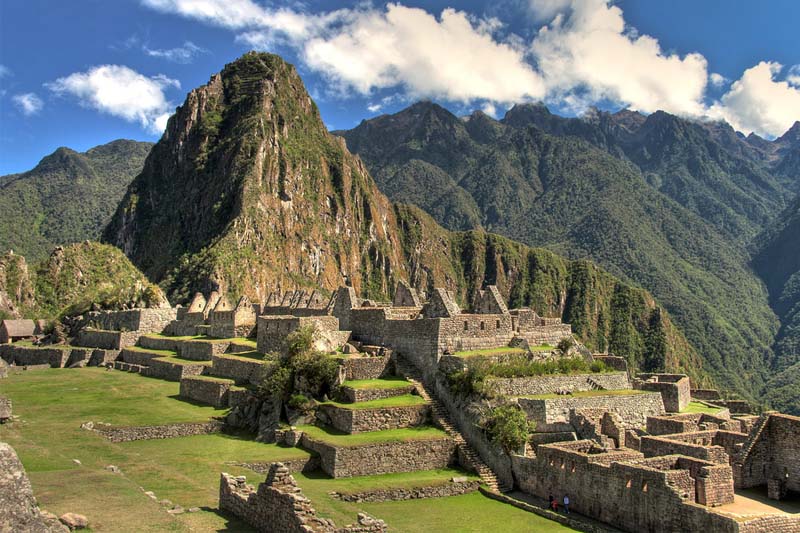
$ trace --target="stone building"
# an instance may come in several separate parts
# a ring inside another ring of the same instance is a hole
[[[36,323],[32,320],[24,319],[13,320],[9,319],[0,322],[0,344],[6,344],[22,340],[34,338],[37,333],[37,328]]]

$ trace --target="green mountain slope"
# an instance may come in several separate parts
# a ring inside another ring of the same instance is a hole
[[[456,203],[447,220],[431,204],[436,195],[425,195],[431,175],[445,173],[435,181],[455,183],[478,207],[482,226],[530,245],[546,247],[573,258],[591,258],[616,275],[648,289],[664,304],[721,383],[754,398],[769,376],[772,340],[779,326],[763,286],[747,265],[749,257],[744,244],[784,203],[785,187],[749,158],[730,156],[703,128],[659,112],[647,118],[629,111],[612,116],[599,114],[596,119],[571,121],[550,115],[543,106],[518,106],[499,123],[477,112],[464,121],[432,103],[419,103],[397,114],[366,121],[353,130],[342,133],[350,149],[362,156],[383,191],[397,191],[407,187],[420,199],[419,205],[446,226],[454,219],[464,219],[475,210],[469,201]],[[401,176],[412,184],[398,184],[399,170],[411,161],[423,161],[435,169],[430,172]],[[394,198],[407,194],[401,191],[390,194]]]
[[[81,153],[65,148],[60,148],[45,158],[32,170],[22,174],[0,177],[0,252],[13,250],[33,262],[45,259],[56,245],[98,239],[130,182],[140,169],[153,143],[118,140]]]
[[[434,287],[447,287],[466,305],[484,284],[496,282],[513,305],[530,305],[545,316],[560,315],[573,324],[580,338],[594,349],[610,348],[641,368],[684,368],[703,380],[705,375],[696,352],[648,293],[623,282],[589,262],[573,261],[480,230],[458,233],[445,230],[419,209],[391,203],[379,190],[359,158],[352,155],[341,140],[327,132],[294,67],[274,55],[250,53],[227,66],[206,85],[191,92],[170,121],[164,135],[148,157],[141,174],[132,183],[104,235],[105,240],[120,247],[149,277],[160,284],[175,301],[185,301],[197,289],[222,288],[234,297],[245,294],[260,302],[273,290],[315,287],[331,290],[348,281],[365,296],[387,299],[399,280],[408,280],[416,287],[429,293]],[[470,226],[480,210],[465,192],[451,199],[453,184],[442,175],[436,187],[442,217],[461,200],[469,207],[452,224]],[[424,176],[437,172],[428,164],[408,164]],[[481,133],[491,137],[491,127]]]

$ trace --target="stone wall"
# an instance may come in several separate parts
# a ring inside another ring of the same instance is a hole
[[[332,316],[299,317],[283,315],[266,315],[258,317],[257,336],[257,350],[261,353],[279,352],[283,350],[286,336],[298,329],[309,325],[314,327],[316,331],[316,342],[323,341],[327,332],[339,332],[339,322],[337,318]],[[329,351],[323,346],[317,346],[323,351]]]
[[[593,360],[598,361],[604,363],[607,368],[613,370],[627,372],[628,368],[626,360],[622,357],[606,355],[594,354],[592,356]]]
[[[122,349],[119,355],[119,359],[127,363],[145,366],[149,366],[153,359],[165,357],[164,355],[158,353],[143,351],[136,349],[131,349],[130,347]]]
[[[691,398],[694,399],[704,401],[719,400],[722,398],[718,390],[714,389],[690,389]]]
[[[321,469],[330,476],[335,478],[428,470],[444,468],[455,462],[455,443],[449,438],[378,443],[358,446],[339,447],[315,440],[304,434],[300,442],[302,447],[320,455]]]
[[[639,374],[637,379],[634,383],[635,388],[643,390],[661,393],[666,411],[677,413],[686,408],[691,399],[690,379],[686,375],[668,374]]]
[[[42,514],[34,497],[32,487],[26,472],[14,449],[7,443],[0,442],[0,531],[11,533],[15,532],[44,533],[66,532],[70,531],[56,520],[48,520]]]
[[[735,519],[712,512],[706,505],[717,505],[734,501],[731,467],[679,456],[672,456],[644,459],[635,451],[598,452],[588,440],[578,442],[540,446],[535,457],[516,456],[512,458],[515,476],[521,489],[542,499],[553,493],[559,499],[567,494],[575,511],[627,531],[635,532],[648,531],[707,531],[731,533],[739,530]]]
[[[228,393],[230,388],[234,384],[232,380],[225,380],[204,376],[191,376],[182,378],[180,382],[180,396],[184,398],[201,402],[216,407],[228,407]]]
[[[410,384],[406,387],[387,389],[368,389],[354,388],[343,386],[339,389],[339,395],[343,402],[349,403],[362,402],[393,397],[412,393],[415,390],[413,385]]]
[[[5,345],[0,345],[0,357],[10,365],[23,366],[32,366],[49,365],[50,367],[57,368],[63,367],[69,357],[70,351],[69,347],[52,348],[19,346],[14,344],[9,344]]]
[[[177,340],[173,338],[166,337],[142,335],[138,340],[138,345],[144,348],[149,349],[173,351],[177,353],[179,352],[179,347],[184,341]]]
[[[270,471],[265,482],[260,484],[257,491],[253,486],[246,484],[246,477],[234,477],[222,472],[220,481],[219,508],[236,516],[260,532],[271,533],[376,533],[386,531],[386,524],[360,513],[358,524],[339,528],[330,520],[318,517],[309,499],[305,497],[286,467],[280,463],[275,463]]]
[[[163,439],[217,433],[221,432],[224,426],[222,422],[217,421],[190,423],[181,423],[153,426],[115,426],[95,425],[92,429],[112,442],[125,442],[143,440]]]
[[[262,376],[265,362],[254,359],[236,356],[232,354],[213,355],[210,371],[211,375],[224,378],[232,379],[238,384],[257,384]]]
[[[77,335],[74,341],[75,346],[98,348],[103,349],[121,350],[123,347],[135,345],[138,339],[141,334],[136,331],[124,331],[104,330],[89,328],[83,328]]]
[[[211,342],[200,340],[182,342],[178,347],[178,354],[184,358],[199,361],[210,361],[214,355],[219,355],[225,353],[231,343],[227,342]]]
[[[443,483],[429,486],[406,488],[383,489],[349,494],[331,493],[332,498],[348,502],[375,502],[398,501],[455,496],[477,491],[481,482],[477,480],[470,481]]]
[[[737,460],[737,486],[744,488],[767,485],[770,480],[774,480],[778,485],[779,491],[782,495],[788,490],[800,492],[800,417],[774,413],[767,414],[755,427],[749,441],[745,443],[742,457]]]
[[[524,338],[531,346],[536,346],[546,344],[556,346],[562,339],[573,336],[570,324],[562,324],[557,324],[540,326],[534,329],[526,330],[520,330],[517,335]]]
[[[87,323],[95,325],[97,329],[147,333],[161,333],[169,323],[177,318],[177,308],[143,308],[129,310],[90,312],[85,315]]]
[[[392,374],[391,358],[390,353],[382,356],[349,356],[342,360],[342,366],[346,380],[358,380],[375,379]]]
[[[657,393],[640,393],[642,394],[598,396],[573,397],[568,396],[550,399],[531,399],[519,398],[517,401],[531,420],[537,423],[537,429],[541,431],[571,431],[572,427],[569,423],[570,411],[577,410],[603,409],[619,415],[624,428],[642,428],[646,426],[648,416],[663,414],[664,410],[661,395]]]
[[[739,455],[743,444],[747,441],[749,435],[742,433],[717,430],[708,430],[666,435],[660,437],[652,436],[641,436],[640,450],[647,457],[675,454],[679,454],[706,460],[714,463],[729,464],[733,458]]]
[[[594,390],[598,387],[608,390],[619,390],[630,389],[630,383],[626,372],[608,372],[604,373],[578,374],[574,375],[549,375],[513,378],[498,378],[492,377],[487,380],[487,386],[494,394],[513,397],[554,393],[565,390],[574,392]]]
[[[0,423],[4,423],[8,420],[12,418],[12,403],[11,399],[1,396],[0,397]]]
[[[8,376],[9,365],[8,364],[3,358],[0,358],[0,379],[5,378]]]
[[[673,434],[720,429],[745,433],[741,421],[729,418],[712,415],[705,413],[685,413],[676,415],[654,416],[647,419],[647,432],[653,435],[669,435]]]
[[[198,375],[202,374],[207,367],[201,364],[188,364],[181,362],[170,361],[169,358],[152,359],[150,365],[142,369],[141,375],[149,377],[171,381],[180,381],[185,377]]]
[[[430,406],[425,404],[413,406],[379,408],[373,409],[351,409],[329,404],[320,404],[317,410],[317,418],[325,424],[347,433],[355,433],[403,428],[422,425],[430,418]]]

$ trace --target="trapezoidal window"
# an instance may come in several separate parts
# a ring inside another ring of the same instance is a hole
[[[468,321],[464,321],[464,323],[463,327],[464,331],[468,331],[469,327]]]
[[[480,328],[481,330],[485,330],[485,323],[486,322],[482,321],[480,323]]]
[[[496,329],[500,329],[501,325],[501,324],[500,320],[497,320],[496,323]]]

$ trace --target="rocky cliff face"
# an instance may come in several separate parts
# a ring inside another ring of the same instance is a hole
[[[479,230],[460,233],[448,232],[417,208],[393,204],[380,192],[359,158],[351,154],[340,139],[329,134],[294,68],[275,55],[250,53],[228,65],[206,85],[191,92],[169,122],[165,134],[151,152],[140,175],[132,183],[103,237],[123,249],[136,265],[168,291],[174,302],[186,301],[195,290],[223,289],[233,297],[245,294],[260,302],[272,291],[316,286],[331,290],[349,281],[362,295],[387,300],[398,280],[406,280],[427,293],[438,285],[452,290],[465,305],[484,284],[497,284],[514,306],[531,306],[545,316],[562,315],[589,346],[627,356],[633,365],[651,368],[689,368],[696,376],[702,374],[696,353],[646,292],[630,287],[588,262],[575,262]],[[489,138],[498,133],[495,122],[475,118],[474,134]],[[448,183],[440,183],[442,213],[448,212]],[[653,345],[654,360],[645,361],[644,353]]]
[[[0,318],[20,318],[24,313],[35,305],[33,286],[25,257],[8,252],[0,257]]]
[[[274,290],[309,284],[331,289],[349,279],[357,289],[373,295],[388,294],[394,280],[406,277],[402,252],[396,239],[397,224],[388,200],[380,194],[359,159],[347,152],[342,141],[328,134],[294,67],[272,55],[251,53],[228,65],[205,86],[192,91],[169,122],[166,132],[145,163],[144,171],[133,182],[105,234],[105,239],[121,248],[149,277],[161,281],[174,298],[185,298],[192,290],[216,288],[235,293],[247,293],[259,300]]]

